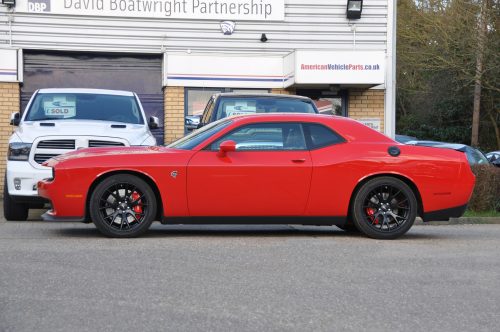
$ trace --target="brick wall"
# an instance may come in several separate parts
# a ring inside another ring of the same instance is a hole
[[[289,89],[277,88],[273,88],[275,89],[271,89],[271,93],[276,94],[286,94],[288,95],[295,94],[295,89]]]
[[[349,90],[349,106],[348,113],[349,117],[358,120],[364,118],[379,118],[381,124],[380,131],[384,133],[384,106],[385,90],[356,89]]]
[[[10,119],[11,113],[20,111],[20,89],[18,83],[4,83],[0,82],[0,178],[0,197],[3,197],[4,181],[4,176],[6,169],[7,152],[8,146],[8,141],[13,131],[13,128],[10,124]]]
[[[184,87],[168,86],[164,88],[164,108],[165,122],[164,143],[167,144],[175,140],[184,136],[184,117],[185,113],[184,104]]]

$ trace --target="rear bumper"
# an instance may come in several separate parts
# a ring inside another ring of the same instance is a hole
[[[462,216],[466,210],[467,208],[467,204],[464,205],[446,209],[433,211],[425,213],[424,214],[422,218],[424,222],[433,221],[447,221],[451,218],[458,218]]]

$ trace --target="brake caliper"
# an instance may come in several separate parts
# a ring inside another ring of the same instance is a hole
[[[377,224],[378,223],[378,219],[377,221],[374,216],[376,211],[376,209],[374,208],[366,208],[366,212],[370,218],[373,223],[373,224]]]
[[[136,214],[136,219],[139,220],[140,220],[142,212],[143,212],[142,203],[141,199],[140,201],[140,194],[134,191],[131,196],[133,201],[137,203],[133,208],[133,210]]]

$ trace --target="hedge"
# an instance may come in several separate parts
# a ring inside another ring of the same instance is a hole
[[[471,168],[476,176],[476,184],[470,201],[468,206],[470,210],[478,212],[495,210],[500,212],[500,168],[488,165],[476,165]]]

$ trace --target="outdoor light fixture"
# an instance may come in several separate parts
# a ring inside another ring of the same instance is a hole
[[[268,39],[265,33],[264,32],[261,36],[260,41],[265,43],[266,41],[267,43]]]
[[[16,2],[15,0],[1,0],[2,2],[2,4],[6,5],[10,7],[11,7],[15,6]]]
[[[347,18],[350,19],[360,19],[361,17],[362,8],[363,4],[363,0],[348,0],[347,5]]]

